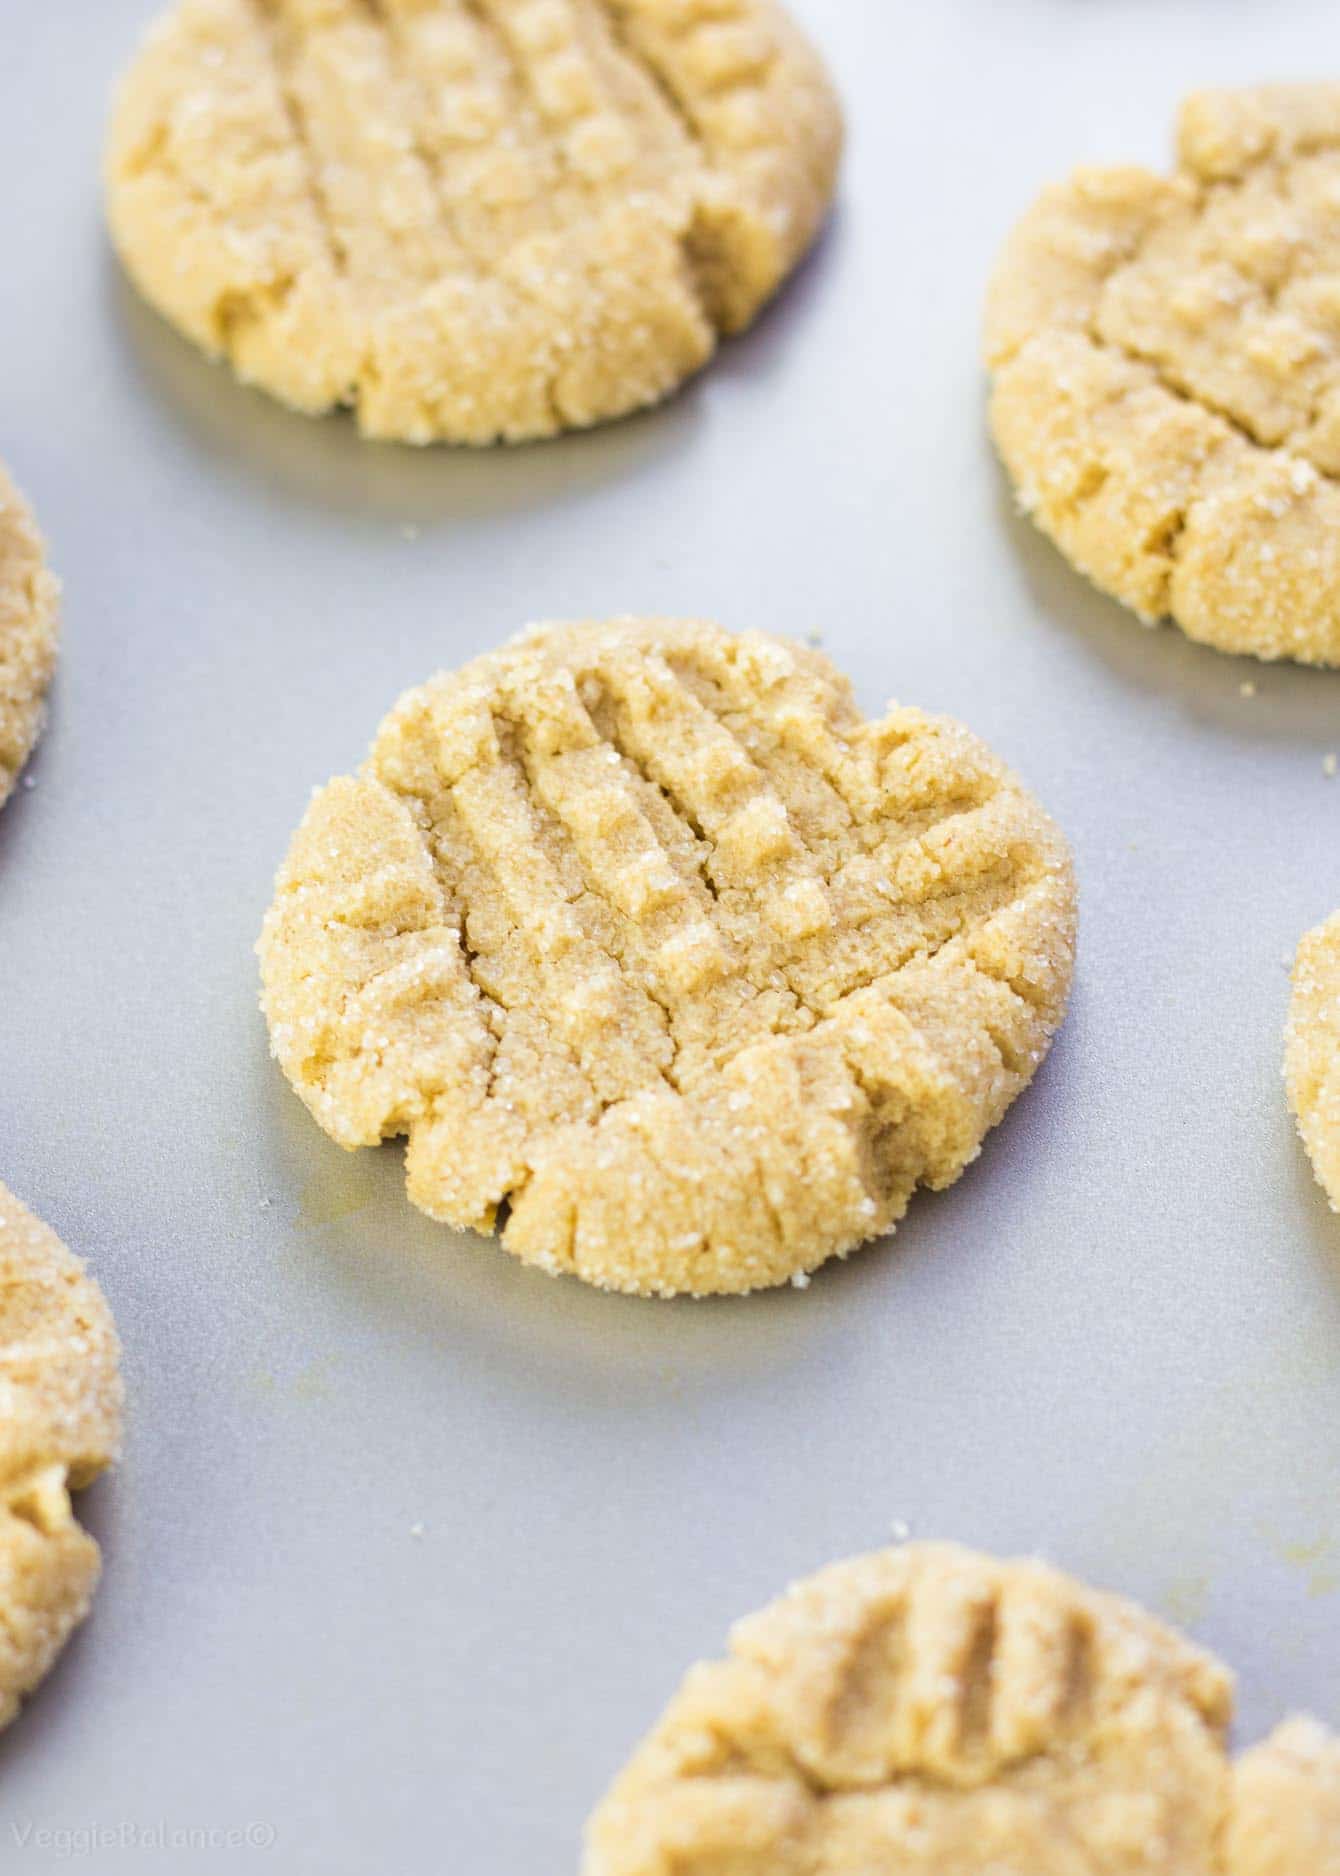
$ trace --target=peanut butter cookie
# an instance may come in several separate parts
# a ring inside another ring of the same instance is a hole
[[[1286,1043],[1285,1070],[1289,1103],[1319,1180],[1334,1208],[1340,1211],[1340,916],[1339,912],[1303,938],[1296,959]]]
[[[1127,1601],[1091,1591],[1038,1563],[1003,1563],[949,1546],[929,1544],[834,1565],[735,1629],[727,1659],[698,1666],[593,1817],[583,1871],[590,1876],[970,1876],[1286,1876],[1334,1876],[1338,1749],[1318,1727],[1297,1724],[1234,1770],[1224,1747],[1233,1685],[1222,1667]]]
[[[45,695],[56,663],[59,584],[46,568],[43,545],[28,506],[0,464],[0,806],[8,798],[41,730]]]
[[[365,435],[420,443],[533,439],[618,416],[664,397],[709,359],[720,335],[745,328],[811,245],[833,194],[842,141],[840,110],[818,58],[775,0],[182,0],[151,34],[119,94],[106,169],[110,227],[129,272],[147,299],[190,339],[291,406],[314,413],[351,405]]]
[[[22,1700],[45,1676],[69,1635],[86,1614],[99,1572],[99,1547],[73,1518],[69,1493],[91,1482],[116,1456],[120,1440],[121,1402],[117,1341],[107,1304],[82,1265],[7,1189],[0,1185],[0,1728],[14,1719]]]
[[[1079,569],[1150,622],[1169,615],[1192,637],[1230,652],[1319,664],[1340,664],[1340,82],[1198,94],[1182,107],[1176,173],[1167,178],[1139,168],[1087,169],[1046,192],[1012,235],[992,281],[986,325],[993,432],[1024,508]]]
[[[1003,766],[960,726],[900,707],[873,724],[859,716],[845,681],[820,654],[757,634],[737,638],[700,622],[624,621],[540,628],[403,698],[385,722],[360,776],[336,780],[315,796],[280,874],[260,944],[266,1010],[276,1057],[323,1129],[348,1148],[407,1133],[409,1196],[428,1213],[457,1227],[502,1228],[504,1245],[526,1261],[613,1289],[659,1294],[745,1291],[794,1279],[892,1227],[918,1184],[949,1185],[1036,1070],[1063,1015],[1071,973],[1076,902],[1068,855],[1057,830]]]

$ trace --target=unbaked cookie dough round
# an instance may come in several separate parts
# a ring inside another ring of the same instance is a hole
[[[316,794],[281,870],[259,947],[273,1052],[323,1129],[348,1148],[407,1133],[409,1196],[429,1214],[459,1228],[501,1229],[504,1245],[528,1262],[614,1289],[653,1294],[740,1292],[782,1283],[891,1229],[919,1184],[950,1185],[1036,1070],[1063,1015],[1072,969],[1076,898],[1066,845],[1036,803],[983,745],[956,724],[897,706],[876,723],[860,717],[845,679],[817,652],[755,633],[738,637],[697,621],[626,620],[543,627],[405,696],[385,721],[362,771]]]
[[[122,1396],[117,1338],[106,1302],[78,1259],[6,1189],[0,1185],[0,1728],[14,1720],[23,1699],[46,1675],[71,1632],[85,1616],[100,1572],[99,1547],[73,1517],[69,1493],[88,1484],[116,1458],[120,1439]]]
[[[832,1566],[734,1629],[727,1659],[697,1666],[591,1821],[582,1876],[926,1876],[1304,1876],[1336,1876],[1337,1747],[1319,1727],[1297,1722],[1234,1771],[1224,1743],[1232,1705],[1232,1679],[1219,1664],[1130,1603],[1093,1591],[1035,1562],[1001,1562],[950,1546],[917,1545]]]
[[[0,464],[0,806],[8,798],[42,728],[45,697],[55,665],[57,648],[59,584],[46,567],[44,547],[27,503]]]
[[[720,335],[746,328],[811,245],[833,196],[842,140],[841,113],[820,59],[774,0],[264,0],[182,0],[151,33],[118,95],[106,168],[111,232],[130,274],[148,301],[209,354],[228,357],[238,376],[307,413],[352,405],[365,435],[411,442],[525,440],[616,417],[664,397],[711,357]]]
[[[1296,959],[1286,1041],[1285,1070],[1288,1099],[1316,1174],[1333,1207],[1340,1212],[1340,917],[1339,913],[1303,937]]]
[[[1149,622],[1169,616],[1193,638],[1227,651],[1320,664],[1340,664],[1340,82],[1197,94],[1182,107],[1176,172],[1168,178],[1137,167],[1088,169],[1046,191],[1009,239],[990,288],[986,326],[992,428],[1022,506],[1075,566]]]

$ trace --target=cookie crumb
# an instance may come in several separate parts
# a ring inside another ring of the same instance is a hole
[[[1322,759],[1322,766],[1323,774],[1328,778],[1334,778],[1340,765],[1340,759],[1335,752],[1328,752]]]
[[[1257,694],[1257,686],[1255,682],[1249,680],[1241,683],[1239,687],[1239,694],[1242,698],[1247,699],[1254,698]]]

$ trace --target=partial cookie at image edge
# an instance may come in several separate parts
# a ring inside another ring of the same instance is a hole
[[[917,1544],[832,1565],[733,1629],[727,1658],[697,1665],[591,1817],[581,1876],[648,1876],[729,1867],[733,1876],[861,1876],[884,1867],[933,1876],[987,1876],[1005,1870],[1064,1876],[1081,1867],[1152,1876],[1337,1876],[1340,1744],[1313,1722],[1295,1721],[1234,1765],[1226,1748],[1234,1684],[1221,1664],[1135,1605],[1031,1560],[1003,1562],[950,1545]]]
[[[147,301],[209,356],[229,359],[238,378],[311,415],[351,406],[365,436],[413,443],[521,441],[597,424],[662,400],[707,362],[721,337],[747,327],[811,248],[834,195],[843,139],[841,109],[820,57],[777,0],[544,0],[499,10],[395,0],[375,13],[350,0],[305,10],[286,0],[179,0],[150,33],[117,93],[105,165],[108,223],[125,268]]]
[[[1330,204],[1340,184],[1340,83],[1195,94],[1181,110],[1178,171],[1167,177],[1133,166],[1084,169],[1044,193],[1011,234],[991,278],[985,321],[991,429],[1022,508],[1079,571],[1150,623],[1169,617],[1194,639],[1228,652],[1321,665],[1340,664],[1340,315],[1331,284],[1340,257]]]
[[[1317,1178],[1334,1209],[1340,1212],[1340,916],[1339,912],[1303,937],[1295,961],[1286,1037],[1285,1072],[1288,1101]]]
[[[0,1184],[0,1730],[15,1720],[23,1701],[45,1677],[71,1634],[87,1614],[100,1572],[99,1546],[74,1518],[69,1494],[92,1483],[119,1455],[123,1397],[116,1330],[103,1294],[78,1258],[10,1192]]]
[[[8,799],[43,727],[46,694],[55,668],[59,627],[59,583],[47,568],[44,545],[28,504],[0,463],[0,807]]]

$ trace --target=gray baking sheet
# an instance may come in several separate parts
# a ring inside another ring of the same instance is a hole
[[[1137,623],[1087,588],[1015,514],[984,435],[976,340],[982,282],[998,241],[1041,184],[1083,159],[1165,161],[1175,100],[1195,84],[1340,74],[1335,7],[1307,0],[794,0],[835,65],[853,124],[841,209],[812,263],[756,331],[664,410],[588,437],[487,456],[360,445],[347,422],[310,423],[233,386],[133,300],[103,242],[97,180],[107,90],[152,9],[148,0],[0,1],[0,450],[36,504],[67,587],[65,650],[48,737],[0,826],[0,1174],[94,1263],[124,1330],[131,1409],[126,1463],[84,1501],[107,1561],[94,1617],[0,1750],[0,1868],[140,1871],[505,1876],[574,1870],[581,1820],[691,1661],[794,1576],[909,1530],[1048,1557],[1182,1621],[1239,1669],[1244,1739],[1300,1706],[1340,1723],[1340,1237],[1290,1128],[1279,1073],[1289,957],[1302,930],[1340,904],[1340,784],[1322,771],[1340,741],[1340,676],[1233,661]],[[919,1198],[895,1240],[821,1274],[809,1290],[715,1304],[642,1305],[527,1273],[494,1246],[438,1229],[406,1205],[398,1147],[346,1157],[319,1133],[268,1060],[251,950],[275,868],[312,785],[354,764],[398,691],[542,616],[675,611],[822,639],[874,710],[891,695],[961,716],[1023,771],[1075,842],[1084,902],[1074,1013],[1043,1074],[952,1192]]]

